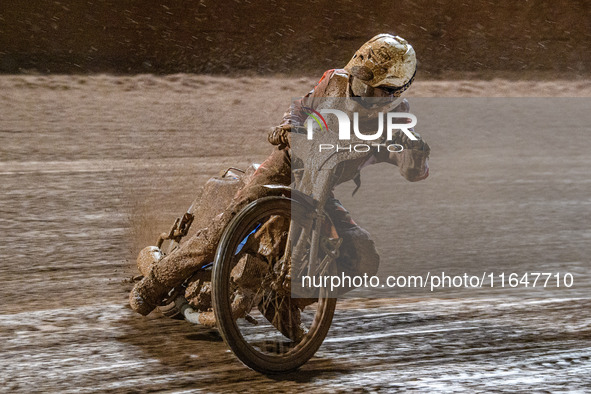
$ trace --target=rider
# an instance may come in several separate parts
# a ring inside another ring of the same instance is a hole
[[[416,58],[414,50],[410,44],[400,37],[387,34],[379,34],[364,44],[343,69],[334,69],[326,71],[315,87],[303,98],[293,104],[284,116],[283,122],[269,133],[268,140],[276,147],[268,158],[261,164],[248,183],[237,192],[229,206],[212,220],[209,226],[201,229],[179,248],[152,267],[149,274],[136,284],[130,294],[130,304],[133,310],[145,316],[161,302],[171,289],[180,285],[193,273],[213,260],[217,245],[224,229],[234,215],[250,202],[269,193],[263,185],[274,184],[288,185],[292,182],[290,140],[290,134],[295,127],[303,125],[306,118],[303,108],[314,107],[314,99],[322,97],[369,97],[388,98],[399,97],[412,83],[416,70]],[[367,231],[358,226],[338,200],[331,198],[325,208],[343,241],[337,263],[339,269],[350,275],[374,275],[378,270],[379,256]],[[351,180],[358,182],[360,169],[368,165],[383,162],[397,165],[402,176],[410,181],[422,180],[428,176],[428,160],[430,148],[415,132],[416,140],[412,140],[399,130],[389,142],[402,145],[405,150],[396,153],[382,150],[364,158],[341,176],[339,183]],[[408,112],[408,102],[404,100],[395,110]]]

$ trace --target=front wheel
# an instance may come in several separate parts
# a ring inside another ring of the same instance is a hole
[[[289,285],[285,285],[285,264],[291,264],[286,248],[289,229],[299,225],[298,221],[306,215],[305,208],[289,198],[274,196],[259,199],[248,205],[229,223],[218,246],[212,277],[212,301],[219,330],[225,341],[235,354],[246,366],[263,373],[285,373],[297,369],[312,357],[325,339],[331,324],[336,304],[336,298],[332,298],[322,289],[310,298],[292,298]]]

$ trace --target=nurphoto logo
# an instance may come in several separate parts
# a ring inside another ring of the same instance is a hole
[[[373,147],[384,147],[390,152],[400,152],[404,149],[402,145],[396,144],[378,143],[378,141],[384,141],[383,136],[385,128],[386,136],[385,141],[392,141],[393,137],[393,131],[400,130],[411,140],[417,140],[417,138],[409,129],[413,128],[417,123],[417,119],[415,115],[405,112],[389,112],[385,113],[381,112],[377,114],[378,125],[377,130],[369,133],[361,131],[359,125],[359,112],[353,112],[353,119],[352,121],[347,113],[341,110],[324,108],[319,111],[306,107],[306,114],[309,116],[307,120],[307,139],[311,141],[314,137],[314,125],[317,124],[320,130],[326,132],[328,128],[326,120],[323,115],[335,115],[338,123],[338,139],[341,141],[352,141],[351,128],[353,131],[355,140],[367,141],[370,143],[360,143],[343,145],[324,143],[319,144],[319,151],[344,151],[367,152]]]

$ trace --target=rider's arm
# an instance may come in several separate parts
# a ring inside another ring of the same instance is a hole
[[[300,99],[294,101],[285,113],[281,123],[270,131],[268,138],[269,142],[275,145],[289,145],[289,134],[293,127],[303,127],[304,123],[308,116],[307,112],[309,112],[308,108],[314,109],[316,106],[314,98],[324,96],[326,88],[331,77],[335,70],[326,71],[313,89]]]
[[[309,109],[315,109],[316,105],[314,98],[326,96],[325,95],[326,88],[336,69],[332,69],[326,71],[313,89],[308,92],[302,99],[295,100],[284,115],[281,125],[290,124],[296,126],[303,126],[304,122],[308,117]]]
[[[386,150],[380,150],[375,156],[377,162],[386,162],[398,166],[401,175],[406,179],[413,182],[427,178],[429,174],[428,164],[428,160],[430,152],[430,147],[413,128],[407,129],[412,132],[418,140],[412,140],[400,130],[394,132],[392,140],[386,142],[387,145],[392,144],[399,144],[404,148],[402,152],[389,152]],[[410,112],[410,107],[408,102],[405,98],[395,110],[396,112]]]

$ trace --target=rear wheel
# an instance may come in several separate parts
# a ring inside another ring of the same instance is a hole
[[[285,267],[290,264],[288,253],[285,252],[290,225],[298,227],[298,222],[306,213],[304,208],[296,202],[285,197],[265,197],[246,206],[228,225],[218,247],[213,271],[212,292],[213,305],[219,330],[225,341],[239,359],[250,368],[263,373],[282,373],[295,370],[309,360],[319,348],[326,336],[331,324],[336,304],[336,298],[330,298],[326,291],[321,290],[309,298],[292,298]]]

